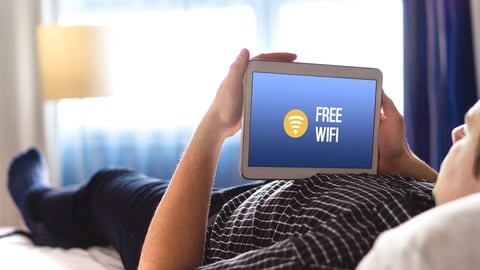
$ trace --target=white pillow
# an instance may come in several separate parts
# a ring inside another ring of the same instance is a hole
[[[357,267],[358,270],[387,269],[420,269],[424,270],[433,269],[480,269],[480,192],[434,208],[419,215],[393,229],[386,231],[379,236],[370,252],[365,256]]]

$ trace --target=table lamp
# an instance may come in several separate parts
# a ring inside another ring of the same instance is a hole
[[[37,27],[37,42],[40,78],[43,100],[56,100],[68,98],[78,98],[97,97],[110,95],[111,91],[111,87],[108,46],[108,33],[106,28],[93,26],[73,26],[46,25]]]

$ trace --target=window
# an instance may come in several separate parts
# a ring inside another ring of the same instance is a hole
[[[112,165],[133,167],[155,177],[169,178],[194,128],[209,105],[230,64],[241,48],[249,48],[253,56],[261,52],[278,51],[290,51],[298,54],[298,61],[377,67],[383,71],[385,88],[395,101],[400,110],[403,106],[403,13],[401,0],[318,0],[314,1],[290,0],[264,1],[244,0],[216,1],[211,0],[157,1],[140,0],[134,1],[59,0],[59,23],[66,25],[85,24],[106,25],[112,29],[112,51],[115,97],[86,100],[64,100],[59,105],[60,136],[62,147],[62,178],[67,179],[66,184],[83,181],[99,168]],[[227,142],[221,154],[216,181],[216,186],[226,186],[242,182],[238,173],[238,165],[240,136],[236,135]]]
[[[343,65],[363,66],[379,68],[383,74],[383,87],[395,102],[396,106],[403,112],[403,7],[401,1],[389,0],[351,0],[349,1],[310,1],[305,3],[287,4],[281,7],[279,13],[278,36],[272,50],[283,50],[297,52],[299,57],[298,61]]]

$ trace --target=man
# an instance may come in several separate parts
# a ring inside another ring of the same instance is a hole
[[[196,130],[169,183],[126,170],[105,170],[98,173],[85,185],[73,188],[52,189],[49,185],[44,162],[38,151],[31,150],[16,157],[9,171],[9,190],[21,212],[36,244],[67,247],[111,244],[118,250],[126,269],[149,269],[190,269],[198,267],[208,269],[257,269],[354,268],[371,247],[376,237],[383,231],[399,224],[434,205],[431,192],[438,174],[413,154],[406,143],[403,119],[390,99],[383,93],[380,130],[378,175],[316,175],[304,180],[273,181],[260,185],[250,185],[212,192],[214,173],[220,149],[224,140],[240,130],[242,111],[242,80],[249,58],[248,50],[242,50],[219,89],[212,104]],[[480,107],[477,103],[467,115],[465,125],[454,131],[454,144],[442,167],[434,193],[438,203],[444,203],[480,190],[480,186],[477,182],[478,168],[477,146],[480,131],[474,124],[480,116]],[[293,61],[297,56],[287,53],[259,55],[260,59]],[[476,169],[455,170],[456,165]],[[213,223],[206,223],[209,216]]]

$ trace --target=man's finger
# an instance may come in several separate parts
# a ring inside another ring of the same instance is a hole
[[[395,105],[391,99],[386,95],[383,89],[382,90],[381,104],[383,112],[388,116],[396,115],[399,114],[399,113]]]
[[[297,55],[292,53],[282,52],[277,52],[275,53],[261,54],[254,57],[253,59],[262,60],[273,60],[290,62],[294,61],[297,57]]]
[[[246,49],[242,49],[242,50],[235,61],[232,64],[230,68],[230,73],[234,76],[238,76],[238,78],[242,78],[244,74],[248,64],[249,60],[249,51]]]

